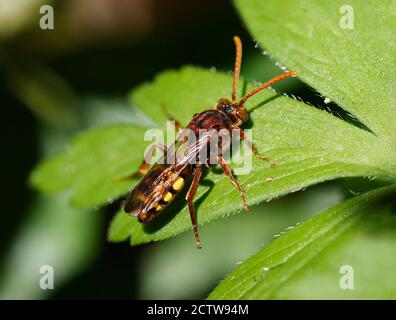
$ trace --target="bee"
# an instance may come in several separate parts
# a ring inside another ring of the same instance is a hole
[[[237,88],[240,72],[242,57],[242,44],[239,37],[234,36],[233,40],[236,48],[236,55],[231,100],[222,97],[213,108],[194,115],[186,128],[196,136],[195,142],[189,143],[186,139],[176,142],[170,147],[174,149],[170,153],[168,147],[161,145],[155,145],[149,149],[146,156],[138,170],[127,177],[122,178],[130,178],[139,175],[143,176],[136,186],[129,192],[124,203],[124,210],[127,214],[137,217],[140,222],[145,223],[152,220],[168,206],[180,192],[186,188],[188,180],[192,180],[185,198],[188,204],[189,211],[195,237],[196,247],[201,248],[194,205],[193,201],[205,168],[216,165],[220,165],[224,173],[238,190],[241,196],[244,210],[248,210],[247,200],[245,191],[235,178],[230,167],[225,160],[221,151],[226,143],[230,146],[231,142],[219,139],[216,144],[217,148],[208,148],[212,138],[211,134],[198,134],[203,129],[213,132],[237,130],[240,138],[251,150],[253,154],[263,161],[268,159],[265,157],[261,157],[252,143],[245,135],[240,126],[248,121],[249,117],[248,111],[244,108],[244,103],[255,94],[285,78],[296,76],[296,72],[286,72],[275,77],[252,90],[239,100],[237,98]],[[163,152],[162,158],[150,168],[149,164],[156,148]],[[208,149],[205,161],[197,162],[197,156],[201,151]],[[177,129],[183,131],[179,122],[173,119]],[[167,158],[174,156],[175,161],[168,163]]]

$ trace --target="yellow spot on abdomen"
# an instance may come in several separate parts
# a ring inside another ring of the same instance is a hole
[[[156,207],[156,210],[157,212],[162,210],[163,208],[164,207],[158,204]]]
[[[183,190],[182,189],[184,185],[184,179],[182,177],[178,177],[176,181],[172,186],[173,189],[177,191]]]
[[[169,192],[167,192],[164,197],[163,199],[165,202],[169,202],[173,199],[173,195]]]

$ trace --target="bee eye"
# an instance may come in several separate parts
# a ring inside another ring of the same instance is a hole
[[[242,120],[244,122],[246,122],[248,119],[248,115],[245,109],[241,109],[237,110],[236,114],[238,118]]]

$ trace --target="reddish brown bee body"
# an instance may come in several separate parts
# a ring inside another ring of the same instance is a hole
[[[242,54],[242,45],[239,37],[234,37],[236,48],[236,57],[232,96],[232,100],[220,99],[214,108],[195,115],[186,128],[195,135],[196,139],[193,143],[185,142],[174,143],[171,155],[176,154],[183,147],[182,157],[175,157],[176,161],[170,164],[163,158],[149,170],[149,162],[155,149],[151,149],[137,172],[133,173],[130,177],[140,174],[144,175],[138,184],[127,196],[124,207],[125,212],[138,218],[140,222],[146,222],[151,220],[157,215],[185,188],[188,178],[192,176],[192,180],[186,198],[194,231],[197,247],[200,248],[200,242],[197,229],[196,216],[193,204],[193,200],[205,167],[219,164],[234,185],[240,192],[243,202],[244,209],[248,210],[245,192],[233,175],[231,170],[219,150],[224,150],[224,144],[230,144],[231,141],[218,140],[215,150],[210,149],[207,153],[206,162],[193,162],[201,150],[208,147],[212,138],[209,134],[203,137],[199,135],[200,129],[212,129],[218,132],[222,130],[238,130],[240,137],[252,150],[254,154],[258,156],[256,149],[250,141],[246,139],[243,132],[239,127],[248,120],[248,113],[244,106],[245,101],[258,92],[287,77],[296,76],[296,72],[286,72],[268,81],[245,95],[241,100],[237,101],[236,92],[239,77]],[[165,146],[157,145],[164,153],[164,157],[170,156]],[[181,127],[176,121],[176,127]],[[258,158],[266,160],[265,156]]]

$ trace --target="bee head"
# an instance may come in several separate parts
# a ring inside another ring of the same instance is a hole
[[[232,102],[226,99],[220,99],[217,104],[216,107],[217,110],[221,111],[227,115],[232,122],[233,123],[239,126],[244,123],[248,121],[249,117],[247,110],[242,106],[238,106],[238,104]]]

